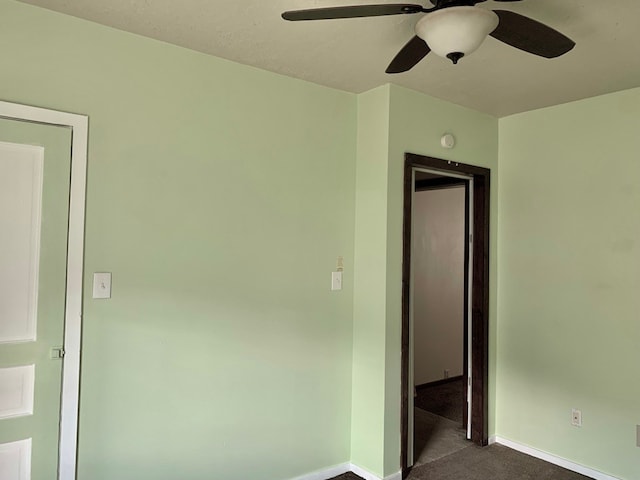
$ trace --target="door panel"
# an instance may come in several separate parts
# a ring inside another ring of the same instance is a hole
[[[71,128],[0,119],[0,379],[5,379],[0,390],[0,479],[5,480],[53,480],[57,479],[61,388],[62,360],[52,358],[52,348],[63,346],[66,283],[71,141]]]
[[[29,415],[33,414],[33,408],[35,377],[35,365],[23,365],[23,366],[0,368],[0,409],[0,419]]]
[[[4,321],[0,325],[0,342],[4,343],[28,341],[34,341],[36,337],[38,274],[39,268],[42,179],[44,152],[43,147],[1,142],[0,147],[0,215],[2,222],[0,261],[0,291]]]
[[[31,474],[30,470],[31,450],[31,439],[30,439],[15,442],[0,444],[0,478],[6,479],[29,480]]]

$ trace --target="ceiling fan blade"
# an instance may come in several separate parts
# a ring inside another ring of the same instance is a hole
[[[292,21],[349,18],[381,16],[388,15],[411,14],[417,13],[425,11],[421,5],[413,4],[379,4],[377,5],[366,5],[335,7],[291,11],[283,12],[282,18]]]
[[[427,43],[418,36],[414,36],[398,53],[387,68],[385,72],[391,74],[405,72],[411,69],[431,51]]]
[[[568,52],[575,46],[575,42],[559,32],[541,23],[529,18],[510,11],[498,10],[493,10],[499,16],[499,26],[489,35],[509,45],[524,51],[546,58],[553,58],[558,57]]]

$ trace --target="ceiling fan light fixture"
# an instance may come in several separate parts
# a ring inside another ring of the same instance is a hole
[[[462,6],[458,7],[449,7],[429,13],[420,19],[415,26],[416,35],[424,40],[432,51],[443,58],[448,58],[455,64],[459,59],[472,53],[478,48],[489,34],[495,30],[499,22],[498,16],[492,11],[472,6]]]

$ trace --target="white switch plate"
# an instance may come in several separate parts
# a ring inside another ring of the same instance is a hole
[[[103,273],[95,272],[94,274],[93,285],[93,299],[106,299],[111,298],[111,273]]]
[[[572,409],[572,422],[571,420],[572,425],[578,427],[582,427],[582,414],[581,410],[576,409]]]
[[[342,272],[332,272],[331,283],[331,290],[334,291],[342,290]]]

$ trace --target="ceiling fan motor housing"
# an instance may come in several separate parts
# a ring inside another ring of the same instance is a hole
[[[461,57],[468,55],[477,49],[488,35],[498,26],[499,21],[498,17],[494,12],[473,6],[456,6],[441,9],[427,14],[418,21],[415,27],[416,35],[425,41],[432,51],[443,58],[449,58],[455,65]]]

